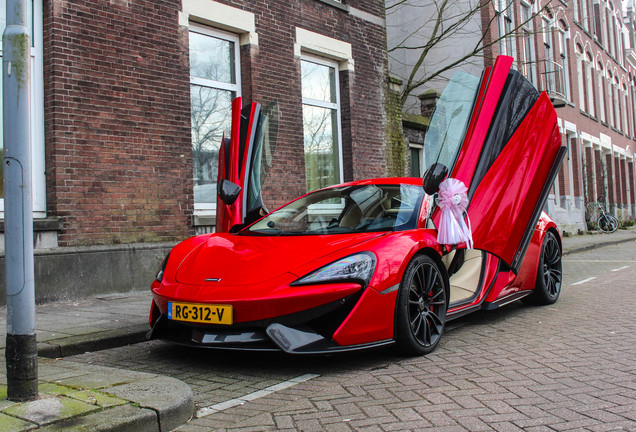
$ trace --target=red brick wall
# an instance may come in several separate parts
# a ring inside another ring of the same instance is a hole
[[[192,233],[189,217],[193,212],[188,49],[187,29],[179,27],[180,0],[155,1],[151,0],[120,1],[80,0],[71,3],[60,0],[45,2],[44,19],[45,109],[47,208],[48,214],[63,217],[65,227],[58,238],[62,246],[179,240]],[[386,44],[384,27],[360,19],[339,8],[317,0],[302,0],[267,2],[253,0],[219,1],[254,13],[259,46],[241,46],[241,74],[244,103],[256,101],[277,114],[277,147],[274,164],[264,184],[265,202],[271,209],[305,191],[300,64],[294,54],[295,28],[299,27],[351,43],[356,70],[340,72],[344,180],[383,176],[386,170],[384,155],[384,85],[386,73]],[[383,1],[357,1],[347,4],[384,19]]]
[[[59,237],[60,245],[108,244],[147,241],[171,241],[189,234],[188,215],[192,212],[191,149],[189,131],[189,83],[185,39],[178,26],[176,12],[180,0],[158,2],[150,0],[112,2],[81,0],[71,2],[53,0],[45,3],[44,53],[47,213],[64,218],[64,228]]]
[[[342,129],[342,140],[344,181],[384,176],[386,171],[384,151],[384,77],[386,73],[386,37],[384,28],[353,16],[345,11],[317,0],[301,0],[286,2],[220,1],[229,5],[254,13],[259,46],[244,47],[241,55],[242,69],[249,69],[251,80],[245,79],[245,70],[242,77],[244,103],[255,101],[266,107],[275,107],[278,114],[276,158],[264,181],[263,194],[265,203],[271,210],[305,192],[305,183],[300,62],[293,54],[297,27],[350,43],[355,66],[355,71],[340,71],[339,76]],[[381,1],[346,3],[383,19],[384,11]]]
[[[578,133],[583,132],[599,139],[601,134],[609,136],[613,148],[625,149],[629,146],[634,147],[635,136],[631,126],[633,121],[634,85],[629,86],[628,105],[624,111],[620,102],[618,113],[614,112],[616,126],[610,124],[610,104],[613,104],[613,88],[607,84],[607,79],[603,78],[604,98],[599,92],[597,64],[602,64],[603,68],[618,76],[620,82],[632,82],[636,71],[627,61],[622,66],[617,60],[618,56],[611,55],[607,41],[597,42],[594,37],[594,20],[589,21],[591,26],[589,32],[575,19],[573,6],[571,2],[555,4],[550,5],[553,15],[569,30],[569,37],[566,42],[570,90],[570,101],[566,106],[557,108],[559,118],[574,125]],[[585,48],[584,56],[589,51],[592,58],[592,85],[583,87],[584,97],[591,93],[594,107],[586,107],[587,99],[579,102],[579,85],[577,71],[577,62],[578,54],[575,43]],[[624,192],[628,186],[624,176],[619,178],[621,167],[610,158],[607,168],[608,197],[620,204]],[[583,174],[579,160],[584,151],[579,152],[571,152],[573,177],[574,183],[574,194],[580,197]],[[534,21],[535,39],[535,56],[540,62],[545,56],[545,50],[542,39],[541,20],[535,17]],[[603,194],[600,165],[596,159],[596,179],[588,172],[587,194],[591,193],[593,182],[597,184],[597,195]],[[559,174],[560,191],[569,193],[568,174],[565,164]],[[491,65],[498,52],[498,42],[484,51],[486,66]],[[495,14],[491,4],[482,15],[482,26],[486,27]],[[558,32],[553,32],[552,37],[555,58],[560,62],[558,51]],[[486,43],[493,41],[497,37],[496,25],[493,25],[485,38]],[[517,66],[521,67],[522,40],[517,39]],[[515,24],[520,23],[519,0],[514,0]],[[622,121],[627,115],[629,119],[630,129],[622,130],[624,126]],[[606,121],[600,121],[600,106],[604,107]],[[540,63],[537,68],[540,76],[544,69]],[[594,18],[591,12],[588,17]],[[629,187],[634,187],[632,182]]]

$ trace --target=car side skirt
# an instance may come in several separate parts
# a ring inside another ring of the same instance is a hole
[[[515,292],[491,302],[484,302],[482,305],[482,309],[487,310],[493,310],[503,306],[507,305],[523,298],[533,293],[532,289],[521,291]]]

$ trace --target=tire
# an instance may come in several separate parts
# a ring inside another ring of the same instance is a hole
[[[555,303],[559,297],[561,291],[562,281],[562,256],[561,247],[556,236],[553,232],[548,231],[545,236],[542,244],[541,253],[535,286],[534,293],[523,299],[525,303],[539,305],[547,305]]]
[[[610,215],[602,215],[598,221],[598,226],[603,232],[608,233],[612,233],[616,231],[618,227],[618,220],[614,216]]]
[[[433,351],[439,343],[444,329],[448,307],[449,289],[448,277],[444,268],[429,256],[425,255],[416,255],[406,267],[399,289],[396,308],[396,341],[401,352],[408,355],[424,355]]]

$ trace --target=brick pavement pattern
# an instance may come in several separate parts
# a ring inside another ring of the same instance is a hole
[[[231,431],[274,430],[332,431],[347,430],[384,431],[433,429],[437,431],[553,431],[586,430],[593,431],[636,430],[636,320],[633,313],[636,303],[632,281],[627,273],[616,273],[595,284],[566,288],[560,301],[553,306],[534,308],[517,305],[492,313],[482,313],[462,321],[446,335],[437,351],[427,357],[404,359],[368,355],[357,364],[259,400],[193,421],[178,430],[186,432],[214,429]]]
[[[184,432],[216,430],[239,431],[269,430],[332,431],[348,430],[383,431],[407,430],[464,431],[584,431],[636,430],[636,298],[633,294],[633,270],[609,271],[615,267],[634,262],[630,246],[604,248],[603,259],[592,265],[607,270],[592,282],[576,286],[565,286],[560,301],[548,307],[530,307],[517,303],[495,311],[474,314],[452,322],[438,349],[428,356],[415,358],[397,357],[390,350],[320,358],[292,357],[277,353],[231,353],[180,348],[159,341],[77,356],[75,360],[144,371],[157,371],[180,379],[191,385],[199,408],[240,397],[303,374],[316,373],[318,377],[247,403],[192,420],[177,430]],[[566,261],[566,285],[576,282],[596,258],[593,250]]]

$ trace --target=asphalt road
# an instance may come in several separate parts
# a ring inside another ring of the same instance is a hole
[[[332,357],[300,358],[274,353],[230,353],[182,348],[156,341],[71,357],[75,361],[163,374],[180,379],[192,386],[199,415],[178,430],[191,432],[217,429],[240,430],[339,430],[532,431],[581,431],[636,430],[636,245],[636,241],[564,256],[564,287],[560,300],[553,306],[531,307],[516,303],[491,313],[480,312],[451,323],[438,349],[428,356],[416,358],[398,357],[387,350]]]

